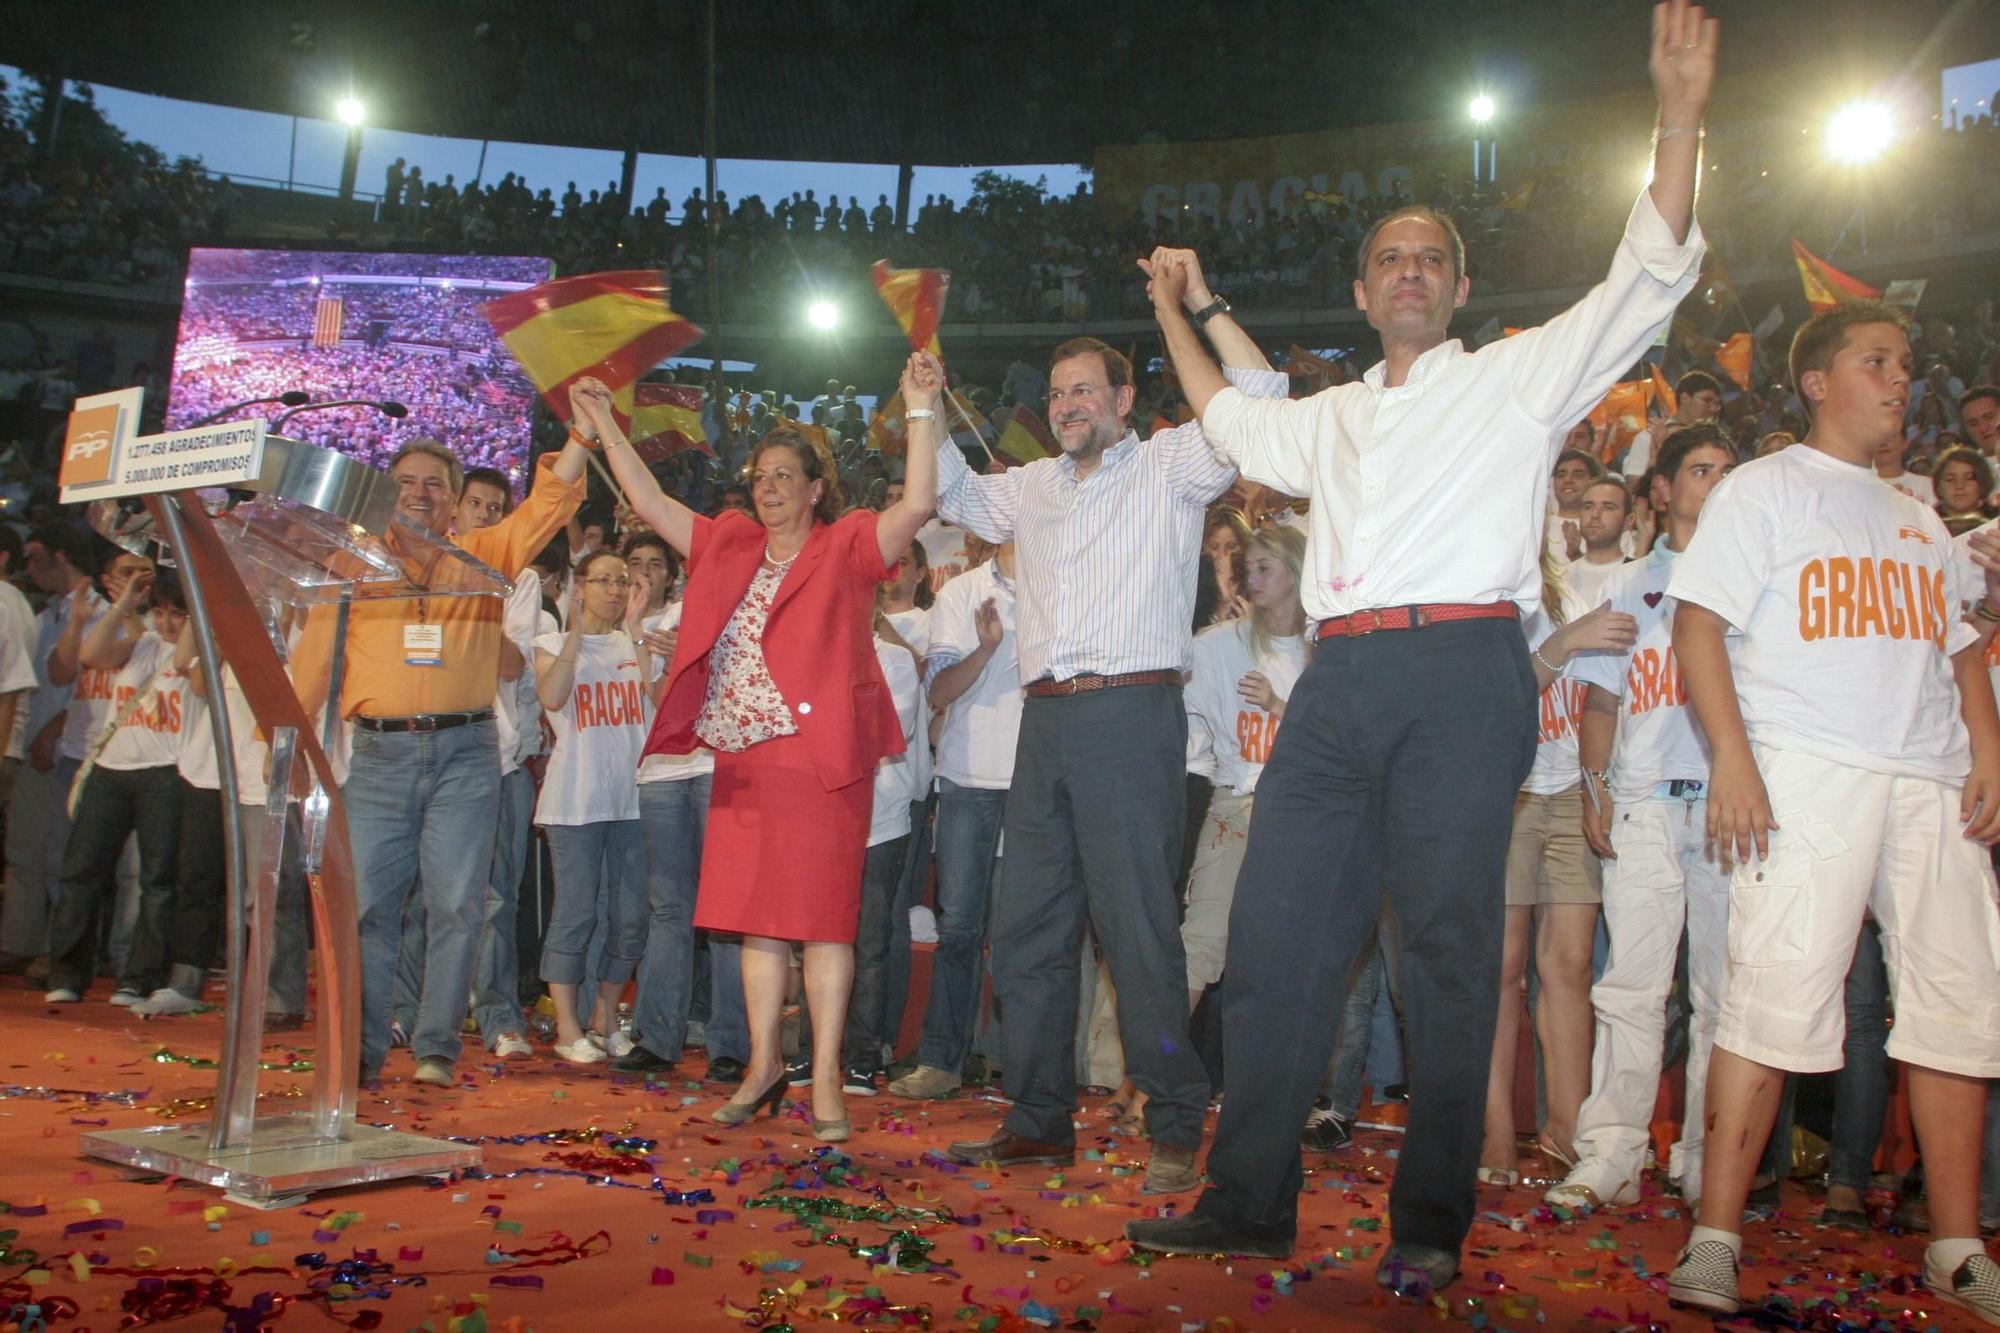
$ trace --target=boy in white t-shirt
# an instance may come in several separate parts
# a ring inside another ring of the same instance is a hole
[[[1596,594],[1637,621],[1639,636],[1629,652],[1582,658],[1575,675],[1586,687],[1579,748],[1587,799],[1583,831],[1603,863],[1602,902],[1610,944],[1609,964],[1590,992],[1595,1021],[1589,1095],[1578,1114],[1574,1165],[1543,1197],[1554,1205],[1603,1207],[1638,1202],[1665,1044],[1665,1007],[1685,922],[1693,1012],[1686,1070],[1686,1117],[1668,1167],[1691,1201],[1700,1194],[1702,1093],[1726,968],[1727,874],[1703,848],[1709,751],[1691,710],[1671,643],[1674,604],[1663,595],[1680,554],[1691,540],[1708,493],[1735,465],[1735,456],[1716,424],[1705,422],[1677,428],[1660,443],[1656,492],[1664,501],[1664,537],[1646,558],[1627,566]]]
[[[1882,484],[1873,467],[1878,444],[1899,431],[1912,373],[1902,314],[1887,305],[1857,302],[1817,316],[1799,330],[1790,355],[1794,383],[1814,422],[1803,444],[1742,466],[1715,490],[1667,588],[1676,603],[1672,644],[1712,755],[1706,831],[1734,866],[1730,887],[1729,970],[1706,1087],[1704,1170],[1697,1224],[1667,1283],[1670,1299],[1721,1314],[1737,1311],[1743,1206],[1776,1113],[1785,1071],[1828,1071],[1842,1064],[1843,984],[1866,911],[1879,923],[1897,1020],[1886,1049],[1907,1067],[1913,1121],[1927,1168],[1932,1235],[1924,1277],[1934,1295],[2000,1323],[2000,1268],[1985,1253],[1977,1223],[1977,1195],[1987,1080],[2000,1073],[2000,911],[1987,848],[2000,834],[2000,725],[1977,631],[1959,613],[1971,601],[1984,624],[2000,622],[1991,591],[1971,584],[1937,513]]]

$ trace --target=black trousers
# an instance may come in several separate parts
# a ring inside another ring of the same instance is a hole
[[[1006,1091],[1015,1101],[1006,1126],[1021,1137],[1054,1144],[1074,1141],[1075,1035],[1081,976],[1080,958],[1086,913],[1105,955],[1117,993],[1119,1028],[1129,1078],[1150,1097],[1145,1112],[1149,1134],[1160,1144],[1192,1148],[1200,1143],[1208,1091],[1206,1071],[1188,1036],[1187,983],[1177,880],[1186,814],[1186,717],[1180,687],[1158,685],[1025,701],[1004,820],[1004,849],[992,947],[993,992],[1001,1011],[1001,1049]]]
[[[175,884],[166,935],[167,964],[207,969],[217,958],[224,902],[226,871],[222,802],[219,790],[196,787],[183,779],[179,781],[180,819]]]
[[[84,991],[95,972],[97,945],[94,923],[115,897],[117,864],[128,836],[137,833],[140,861],[140,913],[119,987],[147,995],[165,984],[167,933],[174,893],[180,813],[180,778],[171,764],[130,770],[92,769],[82,790],[64,854],[63,868],[51,923],[50,988]]]
[[[1531,767],[1537,736],[1537,692],[1519,625],[1511,620],[1481,620],[1322,642],[1294,690],[1268,765],[1261,776],[1232,914],[1222,995],[1229,1092],[1207,1165],[1211,1181],[1196,1210],[1259,1239],[1292,1240],[1302,1178],[1299,1139],[1336,1037],[1353,958],[1374,931],[1385,891],[1399,931],[1411,1094],[1408,1132],[1389,1196],[1392,1233],[1397,1240],[1457,1252],[1472,1220],[1504,929],[1504,870],[1516,792]]]

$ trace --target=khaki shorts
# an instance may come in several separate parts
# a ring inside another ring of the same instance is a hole
[[[1582,827],[1583,793],[1581,785],[1555,795],[1517,794],[1507,866],[1505,903],[1510,907],[1568,904],[1593,905],[1601,903],[1601,862],[1585,840]]]

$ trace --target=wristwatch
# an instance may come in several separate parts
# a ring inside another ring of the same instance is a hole
[[[1204,327],[1214,316],[1230,312],[1232,308],[1224,297],[1217,295],[1210,303],[1193,313],[1192,320],[1197,327]]]

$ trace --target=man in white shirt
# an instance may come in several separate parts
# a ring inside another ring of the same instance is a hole
[[[1635,436],[1624,457],[1621,470],[1626,476],[1640,476],[1648,470],[1655,456],[1654,442],[1680,426],[1719,419],[1723,403],[1722,385],[1711,375],[1701,370],[1689,370],[1675,384],[1675,410],[1671,419],[1661,425],[1648,427]]]
[[[1705,423],[1676,429],[1661,442],[1656,489],[1665,501],[1663,538],[1646,558],[1628,565],[1595,598],[1638,620],[1639,635],[1630,653],[1583,656],[1573,674],[1587,685],[1579,745],[1587,798],[1584,831],[1594,851],[1605,859],[1602,892],[1610,962],[1591,992],[1596,1024],[1590,1092],[1579,1113],[1574,1166],[1544,1197],[1556,1205],[1602,1207],[1637,1202],[1665,1045],[1665,1007],[1685,923],[1692,1012],[1686,1071],[1686,1116],[1668,1168],[1691,1200],[1700,1194],[1702,1091],[1726,966],[1728,877],[1704,846],[1709,749],[1690,708],[1672,642],[1673,604],[1663,596],[1678,557],[1692,539],[1707,493],[1735,466],[1735,454],[1716,425]]]
[[[1876,473],[1887,485],[1929,507],[1935,507],[1937,497],[1932,477],[1907,471],[1904,465],[1905,441],[1900,433],[1886,438],[1877,447],[1874,462]]]
[[[1962,424],[1969,442],[1990,460],[2000,453],[2000,386],[1978,385],[1966,391],[1959,402]]]
[[[1195,423],[1139,438],[1130,424],[1136,390],[1127,358],[1095,338],[1078,338],[1058,346],[1051,361],[1050,423],[1063,453],[994,475],[975,475],[949,441],[938,445],[940,513],[991,542],[1016,542],[1017,650],[1026,695],[1003,827],[1006,848],[993,951],[994,994],[1003,1012],[1001,1063],[1013,1109],[991,1138],[950,1145],[960,1162],[1062,1165],[1074,1161],[1075,1037],[1086,916],[1107,958],[1119,999],[1119,1023],[1128,1074],[1149,1099],[1145,1115],[1154,1146],[1144,1188],[1155,1194],[1192,1189],[1208,1094],[1207,1074],[1189,1038],[1177,889],[1186,807],[1183,773],[1187,730],[1180,682],[1191,661],[1193,603],[1203,514],[1236,477]],[[1279,398],[1289,385],[1231,320],[1210,326],[1237,378]]]
[[[1579,556],[1581,503],[1585,491],[1604,476],[1604,469],[1596,458],[1580,450],[1564,447],[1558,455],[1551,473],[1549,517],[1545,535],[1549,556],[1559,563],[1567,563]]]
[[[1537,691],[1518,617],[1537,608],[1552,447],[1664,328],[1698,275],[1703,245],[1693,218],[1699,135],[1715,73],[1716,25],[1697,7],[1674,0],[1655,9],[1650,66],[1660,108],[1651,182],[1636,204],[1604,282],[1550,323],[1469,353],[1447,334],[1450,316],[1470,295],[1461,244],[1447,218],[1416,206],[1383,217],[1359,247],[1355,300],[1381,335],[1385,356],[1363,379],[1296,402],[1259,403],[1227,388],[1179,309],[1186,291],[1206,292],[1191,252],[1158,250],[1151,261],[1153,303],[1183,387],[1211,440],[1252,480],[1312,499],[1303,601],[1319,637],[1265,771],[1232,917],[1228,953],[1258,966],[1233,969],[1223,986],[1229,1093],[1207,1165],[1211,1183],[1190,1215],[1127,1223],[1135,1244],[1167,1252],[1290,1255],[1301,1176],[1299,1135],[1326,1066],[1351,964],[1387,892],[1399,927],[1411,1073],[1411,1117],[1389,1202],[1394,1239],[1378,1262],[1377,1281],[1398,1291],[1432,1290],[1456,1278],[1459,1250],[1473,1217],[1487,1078],[1498,1006],[1505,864],[1515,800],[1536,751]]]
[[[24,564],[31,579],[48,599],[36,618],[32,660],[38,682],[24,709],[25,763],[16,774],[7,808],[6,891],[0,917],[0,971],[45,967],[48,943],[49,906],[54,902],[68,830],[67,793],[75,768],[61,762],[58,752],[75,679],[73,667],[60,684],[51,677],[52,656],[67,628],[79,594],[102,606],[89,589],[98,563],[92,539],[71,525],[57,524],[35,530],[26,543]]]
[[[1624,546],[1631,535],[1633,500],[1624,483],[1615,477],[1605,477],[1588,485],[1578,505],[1578,524],[1583,553],[1563,569],[1564,584],[1592,609],[1603,600],[1602,590],[1627,562]]]
[[[930,707],[945,710],[936,745],[937,808],[935,846],[939,926],[917,1068],[889,1086],[892,1094],[916,1098],[940,1098],[958,1089],[978,1026],[990,892],[1008,788],[1011,784],[1023,697],[1015,638],[1014,546],[1002,543],[993,558],[946,584],[930,611],[927,668]]]

